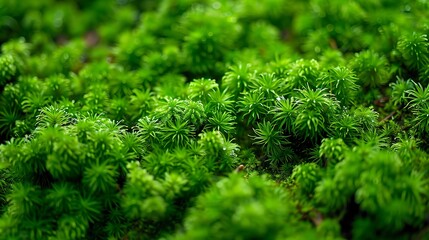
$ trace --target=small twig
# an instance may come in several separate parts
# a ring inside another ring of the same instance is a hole
[[[338,47],[336,41],[333,39],[329,39],[329,44],[332,49],[338,49]]]
[[[391,113],[387,116],[381,120],[381,122],[385,122],[386,121],[390,119],[388,118],[392,118],[397,112],[395,111]]]
[[[323,217],[321,213],[320,212],[316,212],[316,215],[315,216],[311,218],[312,222],[316,225],[314,226],[319,226],[323,221]]]
[[[241,164],[241,165],[238,166],[235,170],[235,172],[240,172],[244,170],[245,168],[245,166]]]

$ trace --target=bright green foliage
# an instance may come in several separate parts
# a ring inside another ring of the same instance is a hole
[[[208,94],[209,97],[208,102],[206,106],[206,110],[208,114],[213,114],[214,110],[216,112],[220,112],[224,113],[226,111],[231,112],[234,106],[234,102],[231,98],[233,97],[226,91],[222,91],[217,90]]]
[[[187,121],[180,120],[176,120],[173,122],[174,121],[169,121],[163,131],[164,132],[162,141],[163,140],[165,142],[166,146],[170,146],[172,147],[176,146],[185,145],[189,143],[189,136],[191,135],[192,131],[192,130],[191,126],[189,126]]]
[[[184,109],[184,114],[183,118],[188,121],[193,125],[197,127],[201,125],[202,125],[206,118],[206,116],[203,104],[201,102],[189,101],[185,101],[186,106],[187,106],[185,110]]]
[[[242,97],[240,101],[238,102],[240,111],[242,112],[242,116],[248,118],[247,123],[249,124],[253,124],[256,120],[260,120],[260,118],[268,112],[268,107],[266,101],[267,101],[262,92],[257,90],[254,90],[250,92],[246,92]]]
[[[402,36],[398,43],[398,50],[402,53],[407,65],[411,68],[420,70],[421,69],[429,64],[429,49],[428,51],[429,44],[428,40],[427,35],[414,32],[413,33]]]
[[[234,66],[229,67],[228,71],[226,71],[225,75],[222,79],[222,86],[223,88],[228,90],[236,96],[245,90],[247,90],[251,80],[254,74],[252,73],[250,64],[240,64],[236,65],[232,65]]]
[[[223,135],[218,131],[214,131],[210,132],[204,132],[200,134],[200,138],[197,143],[201,146],[202,153],[206,161],[206,165],[209,170],[220,173],[229,171],[232,167],[234,161],[236,157],[236,153],[238,150],[238,146],[235,144],[225,139]]]
[[[257,90],[263,94],[264,99],[273,99],[284,94],[284,80],[282,79],[277,78],[273,73],[269,74],[262,74],[255,79],[252,83],[253,83],[250,88],[253,89]]]
[[[408,94],[411,89],[412,91],[413,86],[412,82],[409,80],[398,79],[397,81],[391,84],[392,91],[391,96],[392,100],[392,104],[399,107],[404,104],[408,103],[409,99]]]
[[[324,82],[325,87],[329,88],[331,91],[342,104],[346,106],[350,105],[355,102],[356,97],[358,88],[357,82],[357,78],[353,72],[349,69],[345,67],[337,67],[327,71],[322,77],[322,81]]]
[[[96,192],[99,191],[104,192],[115,187],[116,172],[114,166],[105,163],[99,164],[96,163],[85,169],[84,174],[82,181],[85,185],[87,185],[92,192]]]
[[[332,123],[333,132],[332,135],[337,138],[340,138],[346,140],[346,142],[352,141],[358,134],[358,120],[355,116],[351,115],[347,112],[344,112],[344,113],[340,115],[336,121]]]
[[[183,233],[178,234],[174,239],[251,239],[255,238],[274,239],[288,238],[299,239],[312,238],[316,237],[315,232],[310,229],[308,224],[300,223],[297,217],[299,216],[293,204],[287,201],[287,194],[280,189],[274,189],[273,184],[264,178],[255,176],[246,180],[240,175],[233,174],[221,180],[203,195],[197,199],[196,207],[191,211],[184,224],[185,228]],[[212,226],[208,228],[205,226]]]
[[[317,233],[327,239],[343,239],[341,236],[341,227],[337,220],[333,219],[324,219],[317,227]]]
[[[1,55],[0,58],[0,87],[2,87],[15,76],[16,76],[17,72],[17,69],[15,61],[12,55]]]
[[[429,128],[429,48],[428,33],[429,5],[427,1],[383,0],[314,0],[302,1],[280,0],[153,0],[147,1],[85,0],[0,0],[0,239],[266,239],[423,239],[428,234]]]
[[[213,116],[209,118],[207,126],[211,129],[219,131],[226,136],[234,135],[235,131],[235,117],[234,117],[230,114],[226,112],[222,112],[218,111],[220,112],[215,112]]]
[[[322,180],[316,189],[316,198],[327,212],[333,212],[340,209],[345,209],[350,201],[355,201],[361,211],[368,214],[366,219],[374,224],[375,228],[379,231],[386,237],[403,229],[406,225],[417,226],[422,223],[424,216],[425,203],[427,200],[426,187],[426,182],[422,178],[422,174],[411,169],[404,167],[404,161],[395,154],[390,152],[380,151],[372,151],[368,145],[362,145],[347,153],[345,159],[336,165],[335,170],[332,177]]]
[[[208,7],[200,7],[189,11],[180,18],[179,28],[180,36],[182,36],[184,52],[187,60],[186,64],[188,69],[192,72],[198,74],[206,73],[217,74],[219,70],[223,68],[222,62],[226,53],[232,49],[239,36],[241,30],[241,26],[237,22],[236,16],[232,15],[226,15],[220,11],[214,11]],[[228,31],[228,35],[224,35],[224,31]]]
[[[276,104],[273,110],[272,109],[274,116],[274,121],[275,123],[289,132],[292,130],[294,121],[296,116],[294,115],[298,112],[295,111],[295,102],[293,98],[287,99],[282,98],[278,98],[276,102]]]
[[[148,147],[157,144],[161,139],[161,124],[156,119],[147,117],[144,117],[138,121],[138,126],[137,124],[138,129],[138,133],[141,138],[146,142],[148,143]]]
[[[312,59],[310,60],[300,59],[292,63],[288,71],[288,76],[286,80],[288,89],[290,90],[294,90],[298,88],[304,88],[308,86],[312,88],[318,85],[316,81],[320,75],[320,65],[316,60]]]
[[[163,216],[167,208],[167,204],[162,197],[165,191],[161,182],[157,181],[146,171],[139,167],[138,163],[130,163],[127,167],[130,172],[128,176],[128,181],[124,188],[125,198],[123,204],[124,209],[127,213],[127,216],[133,219],[157,219]]]
[[[296,166],[293,170],[293,171],[291,175],[291,178],[294,182],[300,194],[305,198],[309,198],[313,197],[317,182],[320,181],[321,175],[321,171],[319,166],[314,163],[307,163]]]
[[[351,68],[355,71],[357,75],[360,80],[360,84],[364,87],[370,88],[377,87],[386,83],[389,79],[389,69],[387,65],[388,64],[386,58],[373,51],[368,50],[356,54],[354,58],[351,63]]]
[[[343,160],[346,150],[348,149],[347,146],[341,138],[335,139],[330,138],[330,139],[324,138],[326,139],[323,139],[319,149],[319,157],[323,160],[325,164],[329,166],[333,166],[337,163]]]
[[[421,84],[414,84],[414,89],[409,90],[408,92],[411,98],[409,105],[415,117],[412,121],[413,125],[419,132],[424,133],[429,132],[429,102],[428,104],[429,96],[429,87],[424,88]]]
[[[281,155],[285,145],[289,143],[287,139],[283,134],[281,130],[276,128],[269,122],[263,122],[259,123],[256,129],[254,129],[255,134],[254,138],[255,142],[253,143],[260,145],[268,156],[275,158],[279,157]]]
[[[197,101],[201,101],[205,103],[207,102],[210,94],[214,91],[218,89],[218,86],[214,79],[207,79],[201,78],[203,79],[197,79],[193,81],[189,84],[188,92],[188,96],[192,99]]]
[[[27,142],[11,143],[3,150],[2,161],[9,164],[14,179],[21,179],[22,183],[17,182],[8,196],[15,209],[8,214],[21,218],[15,227],[24,226],[30,227],[19,234],[26,235],[37,229],[29,226],[26,219],[36,214],[40,222],[48,221],[54,216],[62,217],[61,224],[56,226],[51,223],[46,223],[45,232],[38,232],[34,238],[43,238],[50,235],[67,236],[85,236],[90,224],[99,222],[103,204],[109,204],[113,210],[115,200],[107,197],[116,192],[115,188],[120,174],[124,169],[127,157],[119,154],[127,154],[123,149],[123,145],[118,137],[121,132],[120,128],[109,120],[98,117],[79,117],[78,123],[72,124],[67,121],[68,113],[63,110],[52,107],[44,108],[38,117],[37,128],[32,137]],[[17,236],[13,229],[3,229],[5,236]],[[15,145],[21,149],[19,155],[11,155]],[[83,187],[76,184],[76,180],[82,178]],[[75,228],[76,224],[82,224],[80,230]],[[38,209],[36,213],[28,208]],[[57,182],[52,184],[51,180]]]
[[[325,89],[319,89],[313,90],[308,88],[306,89],[300,89],[296,99],[296,105],[297,115],[294,124],[294,130],[297,135],[303,137],[304,139],[309,138],[314,140],[321,136],[326,130],[326,126],[331,121],[330,117],[336,112],[338,108],[338,104],[335,98],[328,93],[327,93]]]
[[[21,38],[16,40],[12,40],[6,43],[2,44],[1,48],[0,61],[0,90],[7,83],[17,79],[16,78],[20,73],[24,71],[25,66],[25,62],[26,62],[29,56],[29,51],[30,47],[28,43],[25,42],[23,38]]]

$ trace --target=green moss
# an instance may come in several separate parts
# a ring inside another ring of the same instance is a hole
[[[365,239],[420,238],[427,234],[429,162],[429,92],[428,5],[425,1],[361,0],[339,1],[242,0],[82,1],[17,1],[0,0],[0,239]]]

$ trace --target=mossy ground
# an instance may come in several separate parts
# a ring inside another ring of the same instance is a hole
[[[20,1],[0,0],[0,239],[429,239],[429,86],[429,2],[424,0],[304,0],[199,0],[127,1],[104,0],[84,1],[26,0]]]

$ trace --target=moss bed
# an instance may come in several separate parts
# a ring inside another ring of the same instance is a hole
[[[264,239],[429,239],[429,0],[144,0],[62,0],[0,0],[0,239],[60,240],[77,239],[249,240]]]

